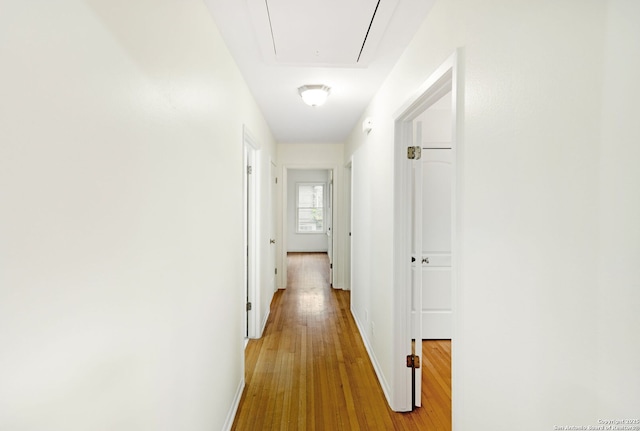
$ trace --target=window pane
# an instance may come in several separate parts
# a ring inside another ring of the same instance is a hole
[[[298,192],[298,206],[301,208],[323,208],[323,185],[299,185]]]
[[[298,208],[298,230],[301,232],[323,232],[323,210],[314,208]]]
[[[297,186],[297,205],[298,217],[297,232],[306,233],[324,233],[324,225],[323,220],[324,212],[323,208],[324,204],[324,184],[299,183]]]

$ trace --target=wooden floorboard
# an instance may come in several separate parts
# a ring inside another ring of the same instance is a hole
[[[240,431],[267,430],[428,430],[451,431],[451,343],[447,340],[423,341],[423,407],[407,413],[395,413],[389,408],[350,311],[350,292],[332,289],[329,284],[328,260],[326,253],[289,253],[288,258],[288,287],[274,294],[269,318],[262,339],[249,341],[245,351],[246,384],[232,429]]]

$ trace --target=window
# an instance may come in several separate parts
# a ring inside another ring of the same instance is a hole
[[[321,183],[297,183],[296,188],[297,216],[296,233],[325,233],[324,222],[324,196],[325,184]]]

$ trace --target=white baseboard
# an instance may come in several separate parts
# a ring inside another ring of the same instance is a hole
[[[245,381],[244,376],[241,380],[235,395],[233,403],[230,410],[228,414],[224,425],[221,431],[230,431],[232,427],[239,405],[245,385]]]
[[[260,330],[258,338],[261,338],[263,334],[266,327],[267,322],[270,314],[270,307],[266,312],[260,327]]]
[[[373,350],[370,345],[368,338],[363,330],[363,327],[357,316],[351,308],[351,313],[353,317],[362,339],[366,350],[372,363],[373,367],[386,399],[389,406],[392,406],[390,392],[390,387],[381,371],[381,369]]]

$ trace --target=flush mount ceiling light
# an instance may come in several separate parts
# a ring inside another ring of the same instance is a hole
[[[323,85],[305,85],[298,88],[298,92],[305,103],[310,106],[320,106],[325,103],[327,98],[330,93],[330,87]]]

